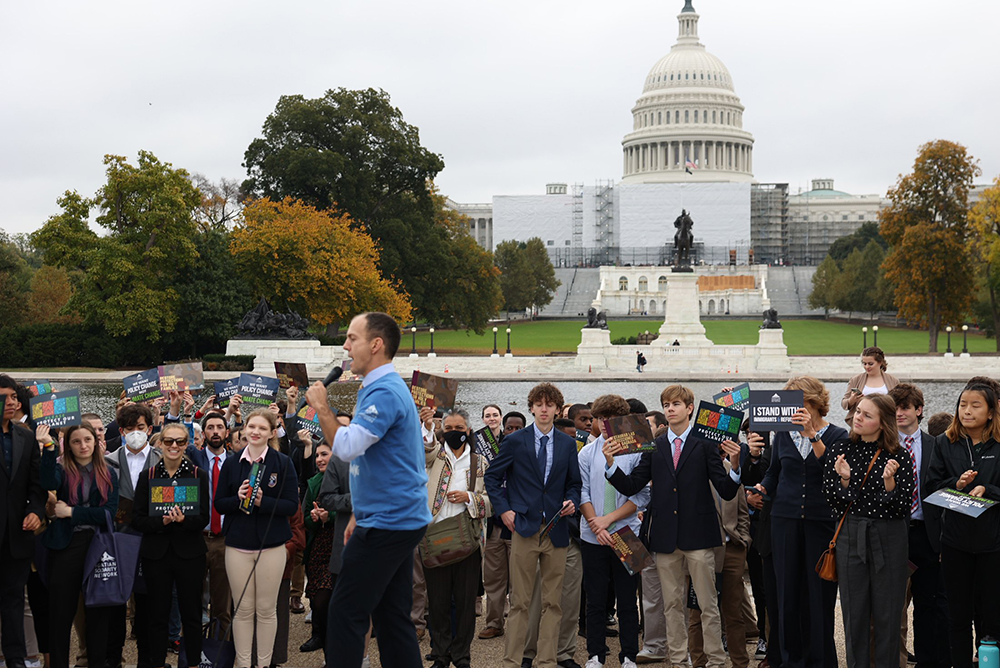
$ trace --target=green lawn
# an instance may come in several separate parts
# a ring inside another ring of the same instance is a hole
[[[860,353],[862,345],[862,325],[816,320],[783,320],[784,339],[791,355],[848,355]],[[575,352],[584,321],[537,321],[512,324],[511,345],[515,355],[544,355],[554,352]],[[435,351],[441,353],[490,354],[493,346],[491,329],[481,336],[463,331],[436,331],[434,337]],[[704,322],[707,336],[717,344],[748,345],[757,344],[759,323],[752,320],[713,320]],[[927,353],[928,332],[901,328],[879,327],[878,345],[889,355]],[[609,321],[612,339],[636,335],[646,331],[657,332],[663,320],[635,321]],[[996,352],[996,341],[977,334],[969,334],[968,341],[970,352]],[[429,350],[430,334],[426,331],[416,333],[417,352],[424,354]],[[500,325],[497,337],[498,352],[504,354],[506,347],[505,326]],[[405,355],[411,348],[411,334],[405,330],[400,352]],[[952,335],[952,349],[957,355],[962,349],[961,332]],[[941,332],[938,348],[944,353],[946,345],[946,334]],[[873,333],[869,327],[868,344],[873,345]]]

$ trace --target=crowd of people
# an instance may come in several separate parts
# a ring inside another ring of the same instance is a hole
[[[820,379],[791,377],[783,388],[803,392],[793,431],[756,432],[744,422],[739,439],[719,443],[698,437],[691,420],[699,397],[680,383],[665,386],[653,411],[637,399],[606,393],[569,402],[552,383],[539,383],[527,395],[527,415],[488,404],[475,412],[419,408],[391,362],[400,344],[399,327],[385,314],[369,313],[352,320],[345,346],[362,381],[354,413],[333,410],[321,382],[266,407],[243,412],[237,395],[225,410],[177,391],[150,405],[121,398],[111,423],[87,413],[80,424],[58,429],[32,423],[27,388],[0,374],[2,404],[0,642],[7,668],[121,668],[126,638],[135,637],[139,668],[164,668],[173,649],[181,665],[203,662],[204,622],[215,636],[233,641],[236,668],[275,666],[288,661],[289,620],[307,597],[312,632],[300,652],[324,651],[326,666],[367,666],[371,639],[378,643],[381,666],[470,667],[473,642],[489,642],[502,643],[504,667],[573,668],[581,636],[586,648],[586,668],[608,665],[609,637],[618,637],[617,664],[748,668],[832,668],[838,665],[835,629],[838,594],[849,668],[970,668],[978,641],[1000,635],[1000,608],[990,600],[1000,589],[1000,516],[990,508],[977,517],[924,502],[936,490],[953,489],[975,498],[1000,501],[1000,384],[986,377],[973,378],[956,398],[955,412],[926,416],[922,389],[888,374],[884,352],[874,347],[862,351],[863,372],[851,380],[841,403],[845,420],[832,417],[830,393]],[[85,556],[94,537],[109,527],[140,537],[140,584],[123,605],[87,606],[82,595]],[[187,480],[206,502],[186,514],[179,505],[155,514],[150,502],[153,482]],[[647,420],[656,441],[643,452],[628,452],[606,432],[609,419],[632,414]],[[653,563],[634,575],[614,551],[612,533],[629,526],[649,551]],[[301,398],[316,410],[322,435],[299,428],[295,410]],[[431,652],[423,657],[418,642],[427,635]],[[74,626],[81,655],[70,655]],[[913,645],[906,645],[912,603]]]

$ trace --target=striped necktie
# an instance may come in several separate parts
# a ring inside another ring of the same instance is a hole
[[[904,445],[910,456],[913,467],[914,486],[913,490],[911,506],[911,515],[919,509],[919,474],[913,447],[915,440],[911,435],[904,438]]]

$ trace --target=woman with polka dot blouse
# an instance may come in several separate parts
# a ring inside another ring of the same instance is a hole
[[[902,449],[898,437],[895,402],[888,395],[867,395],[857,403],[850,437],[832,444],[824,466],[824,494],[836,514],[847,513],[836,547],[836,562],[849,668],[895,668],[899,665],[900,620],[904,604],[908,570],[908,522],[914,499],[913,465],[909,454]]]

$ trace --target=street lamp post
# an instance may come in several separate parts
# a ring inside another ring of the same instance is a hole
[[[947,343],[946,356],[953,356],[951,345],[951,334],[954,329],[950,326],[946,326],[947,339]]]
[[[863,335],[863,349],[867,348],[867,333],[868,329],[866,325],[865,327],[862,327]]]
[[[430,341],[430,348],[429,352],[427,356],[432,358],[437,356],[434,349],[434,335],[435,331],[434,327],[429,327]]]
[[[494,337],[493,349],[491,357],[499,357],[497,346],[497,340],[498,328],[494,326],[492,329]]]
[[[877,334],[879,327],[876,325],[872,327],[873,335],[873,346],[877,347]]]
[[[508,357],[512,357],[511,344],[510,345],[511,333],[511,328],[507,326],[506,330],[507,344],[505,356]]]
[[[963,350],[961,356],[966,357],[970,356],[967,347],[967,337],[968,325],[962,325],[963,337]]]
[[[411,339],[412,343],[411,346],[411,352],[409,357],[413,358],[417,358],[418,356],[416,349],[415,342],[415,337],[417,329],[415,326],[412,326],[410,332],[411,330]]]

